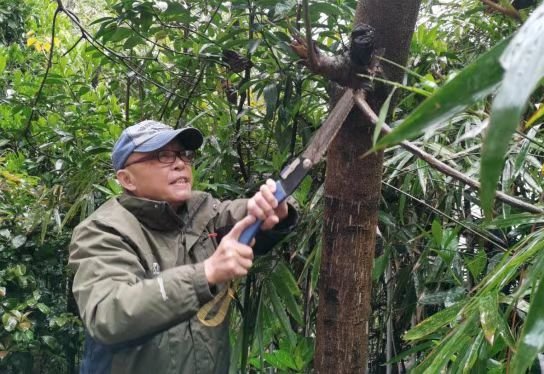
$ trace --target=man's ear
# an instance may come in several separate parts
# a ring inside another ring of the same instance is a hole
[[[118,181],[125,190],[132,192],[136,189],[136,187],[134,183],[134,177],[129,171],[125,169],[122,169],[117,171],[116,175]]]

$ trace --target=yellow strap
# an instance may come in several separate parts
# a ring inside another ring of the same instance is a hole
[[[227,314],[229,306],[231,301],[234,297],[234,292],[230,285],[225,287],[211,300],[200,308],[197,314],[199,321],[206,326],[211,327],[217,326],[223,322]],[[219,308],[216,314],[212,318],[208,319],[208,315],[213,308],[221,303]]]

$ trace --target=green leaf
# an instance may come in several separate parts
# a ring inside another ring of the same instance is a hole
[[[13,331],[17,327],[18,321],[16,317],[10,313],[4,313],[2,317],[2,322],[5,330],[9,332]]]
[[[504,218],[497,218],[487,224],[486,228],[492,229],[499,228],[505,228],[514,226],[531,225],[535,224],[544,223],[544,216],[540,215],[536,215],[532,213],[522,213],[518,214],[513,214],[508,216]]]
[[[443,232],[442,231],[442,227],[439,221],[435,219],[432,223],[431,229],[434,241],[439,246],[443,245],[442,244],[442,236]]]
[[[372,279],[375,281],[379,280],[379,279],[384,272],[386,267],[389,262],[390,253],[391,251],[390,247],[387,247],[387,248],[384,253],[384,254],[374,259],[373,263],[372,274]]]
[[[268,85],[264,88],[264,97],[266,105],[266,119],[271,119],[275,110],[276,110],[278,95],[277,84],[273,83]]]
[[[38,303],[36,306],[42,313],[46,315],[50,313],[50,308],[46,305],[42,303]]]
[[[133,31],[130,29],[122,27],[120,27],[116,29],[116,31],[110,36],[109,41],[113,42],[117,42],[128,38],[132,35]]]
[[[395,92],[397,87],[393,87],[390,94],[389,95],[380,109],[378,120],[378,121],[374,129],[373,138],[373,144],[375,145],[378,139],[387,116],[392,98]]]
[[[485,337],[489,344],[493,346],[495,339],[495,334],[497,327],[496,319],[498,304],[498,298],[496,294],[492,295],[488,295],[484,296],[479,299],[480,322],[482,326]]]
[[[42,336],[42,339],[45,344],[51,349],[53,350],[57,350],[59,349],[59,345],[56,339],[52,336]]]
[[[284,17],[288,13],[297,5],[297,1],[295,0],[287,0],[285,1],[278,2],[275,5],[274,11],[276,16],[279,17]]]
[[[5,68],[7,64],[7,57],[4,55],[0,54],[0,74],[2,74],[5,69]]]
[[[463,374],[473,373],[472,369],[478,358],[479,352],[481,347],[484,340],[484,335],[481,331],[476,338],[471,343],[466,352],[464,356],[462,356],[461,360],[458,366],[462,371]]]
[[[294,347],[296,343],[296,337],[294,332],[291,327],[289,319],[279,298],[273,285],[270,284],[267,288],[268,293],[274,311],[281,325],[289,343],[291,347]]]
[[[539,352],[544,351],[544,277],[542,277],[539,282],[538,286],[534,285],[529,312],[526,319],[519,342],[511,363],[511,373],[524,373],[533,362]]]
[[[292,356],[291,352],[281,351],[283,350],[279,350],[271,353],[265,353],[265,360],[276,368],[283,370],[290,369],[297,369],[296,364]]]
[[[168,2],[168,6],[166,10],[165,10],[163,14],[167,16],[177,16],[189,13],[185,7],[178,2],[174,1],[170,1],[172,2]]]
[[[128,38],[123,45],[123,48],[129,50],[133,48],[137,45],[141,44],[145,44],[145,41],[140,37],[136,35],[133,35]]]
[[[383,137],[374,148],[381,149],[419,134],[427,128],[444,122],[452,118],[453,116],[492,92],[503,76],[503,70],[498,61],[507,45],[508,40],[504,40],[464,69],[454,78],[439,89],[419,106],[397,127],[389,134]]]
[[[271,276],[272,283],[278,295],[284,303],[289,313],[299,324],[303,324],[303,319],[300,304],[297,300],[296,297],[300,296],[300,291],[296,282],[296,281],[291,272],[283,263],[279,263]]]
[[[487,264],[487,255],[484,250],[478,249],[476,253],[471,257],[465,255],[465,264],[472,276],[474,280],[477,280],[484,270]]]
[[[526,123],[525,126],[526,129],[531,127],[540,119],[544,116],[544,104],[541,103],[540,106],[537,111],[533,113]],[[0,71],[1,73],[1,68]]]
[[[483,144],[480,171],[481,189],[480,193],[482,207],[487,217],[491,217],[496,188],[504,163],[504,157],[513,133],[519,123],[529,97],[544,76],[544,65],[541,60],[544,53],[544,23],[542,19],[544,15],[544,4],[536,9],[514,37],[500,59],[501,64],[505,70],[504,79],[493,103],[489,127]]]
[[[417,340],[425,337],[434,332],[440,328],[454,321],[457,317],[459,313],[464,305],[463,303],[458,303],[433,315],[414,327],[405,334],[404,337],[405,340]]]
[[[413,370],[412,373],[416,374],[421,373],[429,374],[440,373],[450,360],[454,358],[457,352],[463,349],[474,339],[471,335],[475,330],[476,322],[475,324],[476,318],[474,315],[462,322],[459,328],[453,330],[452,334],[447,336],[440,341],[440,343],[425,360],[425,361]]]

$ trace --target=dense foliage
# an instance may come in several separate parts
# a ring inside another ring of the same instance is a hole
[[[76,372],[82,347],[83,330],[70,292],[71,276],[66,269],[67,246],[72,228],[108,198],[120,193],[108,160],[110,148],[122,129],[142,119],[155,118],[175,126],[190,124],[206,133],[206,142],[196,165],[196,188],[209,191],[222,198],[245,196],[304,147],[327,112],[327,82],[306,72],[288,46],[294,33],[303,28],[302,9],[298,1],[109,1],[78,4],[68,1],[27,0],[17,3],[0,0],[0,317],[0,372]],[[374,268],[375,292],[370,369],[380,373],[386,362],[402,370],[421,364],[417,370],[435,372],[446,366],[453,372],[504,372],[533,325],[538,326],[542,289],[539,269],[543,260],[541,218],[496,201],[494,209],[497,221],[484,222],[478,193],[435,170],[405,150],[395,147],[387,150],[379,228],[381,235]],[[282,244],[274,254],[259,260],[238,291],[232,317],[233,372],[274,368],[282,372],[304,372],[312,367],[320,251],[323,168],[315,169],[295,194],[303,216],[296,233]],[[467,65],[519,29],[536,5],[518,12],[505,1],[498,2],[505,13],[476,0],[441,3],[425,1],[411,47],[411,58],[404,85],[397,85],[398,100],[388,117],[392,125],[402,122],[426,97],[437,98],[440,86],[455,79]],[[435,124],[415,144],[474,179],[479,179],[480,147],[490,115],[491,99],[482,97]],[[538,205],[542,195],[542,145],[539,139],[543,101],[541,87],[531,98],[525,118],[509,147],[499,189]],[[357,2],[348,0],[311,1],[309,13],[318,47],[329,54],[344,50]],[[453,102],[464,95],[460,90],[447,98]],[[353,181],[354,189],[365,181]],[[513,9],[521,20],[510,16]],[[528,366],[536,356],[528,355]],[[537,351],[544,348],[537,339]]]

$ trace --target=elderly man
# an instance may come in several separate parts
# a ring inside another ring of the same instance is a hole
[[[203,135],[195,128],[173,129],[156,121],[145,121],[124,130],[113,149],[112,160],[116,175],[125,193],[106,202],[74,230],[70,250],[69,266],[75,271],[73,290],[87,333],[81,373],[152,373],[156,374],[171,373],[224,373],[228,371],[230,357],[227,320],[215,327],[204,326],[196,316],[197,311],[225,287],[230,280],[246,275],[252,264],[254,250],[238,241],[240,234],[258,218],[264,221],[255,243],[255,253],[267,251],[290,231],[296,219],[296,212],[285,203],[278,204],[274,196],[275,184],[269,179],[251,199],[220,202],[208,194],[192,190],[193,176],[191,167],[196,151],[203,143]]]

